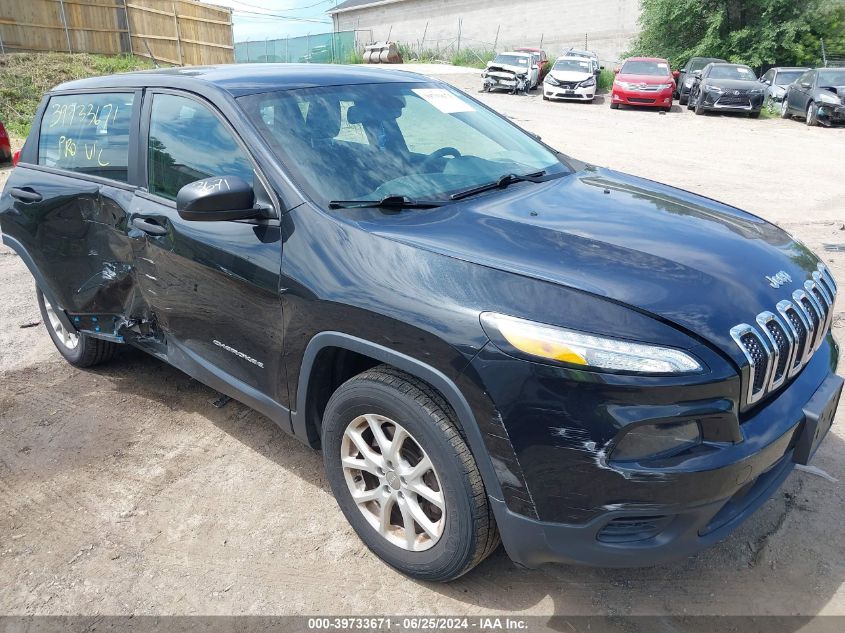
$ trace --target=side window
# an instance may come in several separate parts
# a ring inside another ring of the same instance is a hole
[[[762,79],[770,84],[773,83],[774,79],[775,71],[773,70],[769,70],[763,77]]]
[[[237,176],[249,183],[253,183],[254,173],[251,163],[228,129],[216,115],[204,105],[192,99],[171,94],[155,94],[152,101],[148,152],[148,176],[149,192],[174,201],[179,190],[186,184],[212,176]]]
[[[812,85],[814,78],[814,71],[807,71],[802,75],[798,81],[799,84],[803,84],[808,83]]]
[[[129,139],[134,93],[112,93],[53,96],[49,102],[40,125],[38,160],[39,165],[107,178],[123,182],[128,181]]]

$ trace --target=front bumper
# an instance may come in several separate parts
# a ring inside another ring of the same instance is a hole
[[[572,100],[587,101],[595,99],[596,89],[596,85],[585,87],[576,86],[570,87],[563,85],[556,86],[544,81],[543,88],[544,96],[549,99],[560,100]]]
[[[634,567],[654,565],[686,557],[720,541],[764,503],[793,471],[795,455],[802,451],[807,423],[805,407],[815,393],[836,392],[842,380],[834,375],[837,347],[831,336],[790,386],[740,420],[738,441],[713,441],[673,458],[624,465],[608,461],[588,431],[576,418],[584,408],[594,408],[626,417],[636,414],[652,418],[664,406],[667,414],[674,415],[686,405],[686,396],[691,396],[701,422],[719,424],[718,400],[709,401],[707,392],[676,388],[676,405],[667,407],[672,392],[650,396],[644,388],[639,395],[642,407],[628,407],[618,385],[609,388],[604,394],[606,405],[592,400],[602,393],[590,394],[588,384],[576,385],[572,403],[562,403],[556,412],[547,397],[561,389],[547,369],[539,371],[542,387],[535,387],[535,392],[546,391],[541,411],[536,409],[540,401],[514,411],[519,420],[504,419],[524,475],[527,496],[533,499],[537,514],[531,515],[508,501],[491,499],[502,539],[509,556],[520,565],[534,567],[547,562],[575,563],[613,567]],[[495,362],[497,368],[512,380],[520,380],[519,372]],[[535,435],[524,439],[517,434],[531,428]],[[725,407],[723,421],[736,413]],[[651,398],[663,404],[647,404]]]
[[[845,123],[845,105],[839,105],[839,106],[821,103],[823,104],[819,104],[818,118],[823,121],[832,124],[840,124]]]
[[[671,107],[673,100],[673,94],[674,90],[671,88],[658,91],[627,91],[614,87],[611,94],[612,103],[622,105],[667,108]]]
[[[722,93],[716,93],[710,92],[706,93],[703,105],[706,110],[720,111],[743,112],[746,113],[760,111],[763,105],[764,99],[764,94],[741,95],[735,96],[729,90]]]

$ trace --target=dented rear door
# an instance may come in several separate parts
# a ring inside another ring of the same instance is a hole
[[[86,329],[101,327],[104,333],[114,332],[125,315],[133,310],[137,299],[133,277],[133,241],[128,238],[128,214],[135,188],[137,136],[130,133],[137,125],[140,108],[140,91],[124,90],[59,94],[50,96],[40,111],[44,114],[34,125],[18,166],[12,172],[0,202],[0,219],[5,243],[21,254],[43,291]]]

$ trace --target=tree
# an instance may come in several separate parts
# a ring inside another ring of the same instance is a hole
[[[642,0],[641,31],[628,54],[665,57],[676,67],[681,67],[691,56],[719,57],[735,63],[743,63],[757,68],[774,65],[804,65],[815,66],[821,64],[821,39],[829,51],[845,53],[845,0]]]

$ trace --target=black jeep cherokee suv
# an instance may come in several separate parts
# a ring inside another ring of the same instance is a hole
[[[373,552],[404,573],[427,579],[452,580],[482,561],[502,541],[512,559],[528,567],[553,560],[613,566],[650,565],[690,554],[724,537],[773,493],[797,463],[807,463],[831,424],[843,380],[834,374],[838,349],[830,333],[836,285],[820,259],[780,229],[746,212],[657,183],[586,164],[562,155],[466,95],[419,75],[394,70],[265,64],[162,70],[63,83],[48,94],[0,201],[3,241],[20,255],[35,277],[44,320],[60,353],[82,368],[109,359],[121,343],[136,346],[267,415],[302,442],[323,451],[328,477],[341,510]]]

